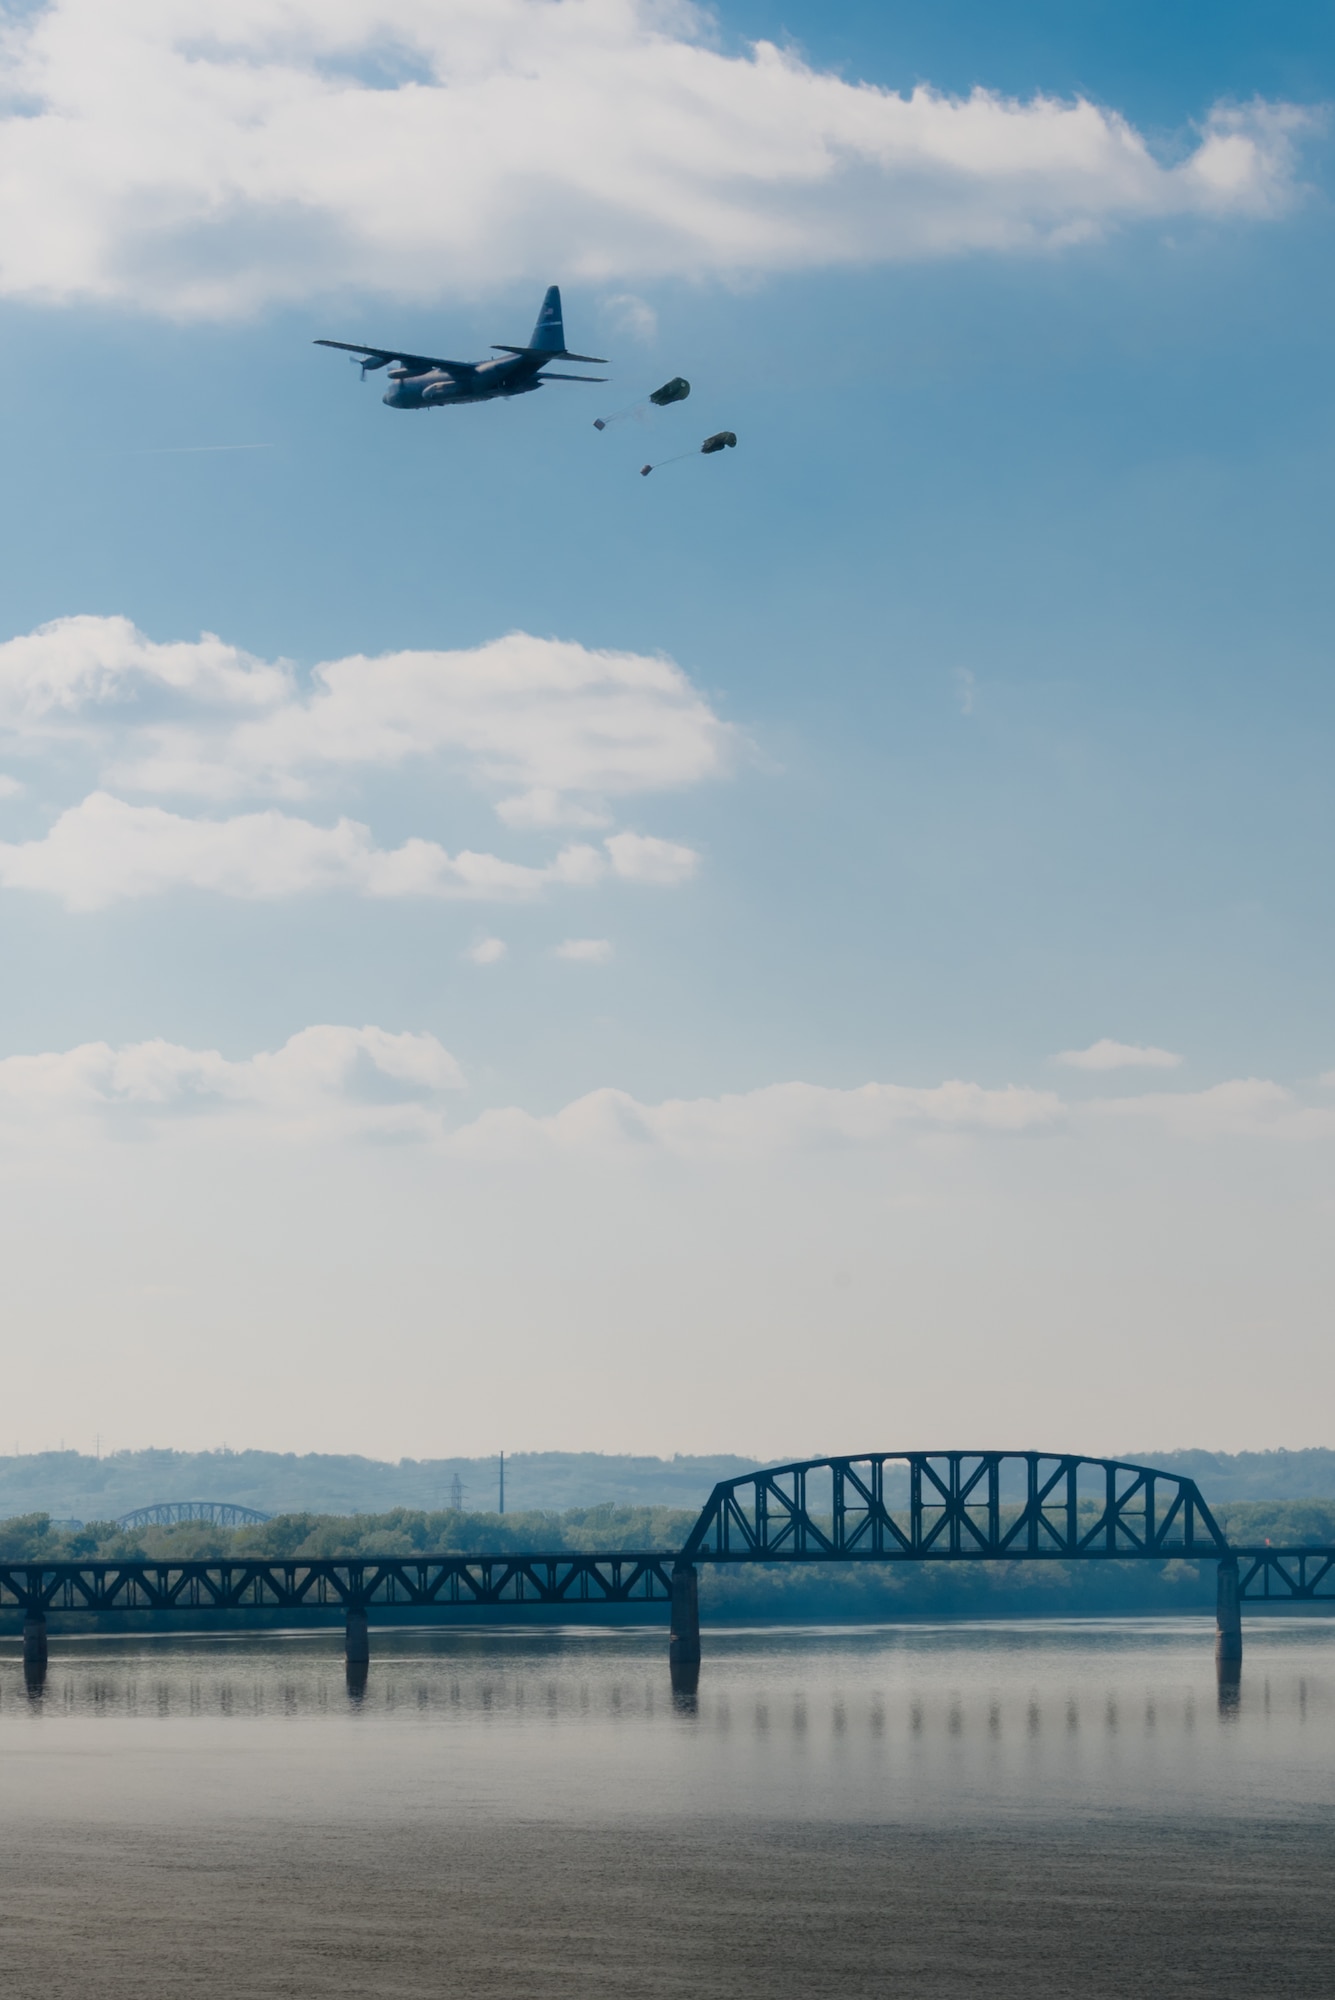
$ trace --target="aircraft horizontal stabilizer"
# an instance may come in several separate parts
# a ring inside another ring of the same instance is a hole
[[[557,380],[577,382],[605,382],[610,378],[597,378],[566,374],[545,370],[541,380],[548,381]]]
[[[515,346],[499,343],[492,343],[493,348],[500,352],[522,356],[544,356],[550,359],[563,359],[590,365],[606,365],[607,358],[583,356],[562,349],[560,350]]]

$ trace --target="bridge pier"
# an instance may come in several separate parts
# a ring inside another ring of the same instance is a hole
[[[346,1662],[349,1670],[368,1668],[369,1663],[369,1634],[367,1613],[364,1607],[348,1606],[346,1614],[345,1645]]]
[[[44,1609],[26,1612],[23,1627],[23,1661],[25,1677],[29,1684],[40,1683],[45,1677],[48,1662],[47,1623]]]
[[[1217,1567],[1217,1615],[1216,1658],[1221,1674],[1239,1672],[1242,1656],[1242,1640],[1239,1569],[1237,1556],[1227,1556],[1219,1560]]]
[[[697,1571],[692,1563],[675,1564],[672,1573],[671,1621],[669,1651],[670,1666],[674,1668],[698,1668],[701,1657]]]

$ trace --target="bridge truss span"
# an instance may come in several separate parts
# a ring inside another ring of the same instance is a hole
[[[1335,1548],[1319,1546],[1280,1548],[1268,1546],[1240,1547],[1235,1551],[1239,1572],[1239,1597],[1250,1602],[1261,1600],[1335,1602]]]
[[[151,1503],[119,1517],[116,1524],[120,1529],[130,1531],[149,1526],[171,1526],[186,1523],[197,1523],[232,1528],[269,1523],[272,1515],[238,1503],[200,1500]]]
[[[1050,1560],[1212,1558],[1228,1553],[1225,1538],[1192,1479],[1130,1462],[1037,1452],[946,1451],[867,1454],[805,1461],[767,1468],[717,1485],[680,1555],[682,1563],[973,1560]]]
[[[174,1562],[53,1562],[41,1564],[0,1564],[0,1608],[21,1608],[26,1615],[44,1617],[48,1611],[214,1611],[409,1608],[543,1604],[665,1602],[670,1601],[672,1553],[644,1552],[588,1555],[567,1553],[291,1561],[217,1559]]]

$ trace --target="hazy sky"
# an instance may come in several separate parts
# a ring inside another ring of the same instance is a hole
[[[547,1447],[788,1452],[980,1444],[1092,1450],[1330,1444],[1335,1197],[1335,953],[1332,949],[1332,26],[1329,6],[1200,0],[677,5],[625,0],[237,0],[207,13],[183,0],[59,0],[5,10],[0,187],[3,485],[0,489],[0,1243],[11,1447],[221,1444],[420,1455]],[[606,389],[557,384],[506,406],[400,414],[318,335],[472,358],[529,333],[546,284],[562,284],[570,347],[611,357]],[[596,432],[592,422],[680,372],[691,400]],[[727,425],[739,448],[637,475]]]

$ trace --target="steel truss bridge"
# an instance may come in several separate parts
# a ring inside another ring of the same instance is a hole
[[[117,1520],[116,1526],[122,1530],[131,1530],[154,1525],[167,1526],[190,1522],[229,1527],[263,1524],[272,1519],[269,1514],[237,1503],[201,1500],[154,1503],[131,1511]]]
[[[671,1603],[673,1664],[690,1670],[699,1661],[698,1565],[963,1562],[1210,1561],[1217,1565],[1220,1662],[1241,1658],[1240,1604],[1260,1599],[1335,1603],[1335,1547],[1231,1546],[1191,1478],[1118,1460],[1036,1452],[930,1451],[831,1457],[762,1469],[716,1486],[680,1551],[508,1553],[321,1559],[220,1558],[215,1560],[0,1562],[0,1607],[25,1613],[25,1661],[35,1669],[45,1664],[47,1612],[224,1612],[344,1610],[350,1667],[366,1663],[368,1613],[390,1607],[419,1609]]]
[[[0,1563],[0,1608],[19,1607],[27,1612],[141,1610],[160,1612],[274,1610],[483,1607],[522,1603],[567,1604],[669,1601],[674,1557],[670,1551],[649,1553],[464,1556],[276,1561],[258,1558],[155,1562],[151,1561]]]

